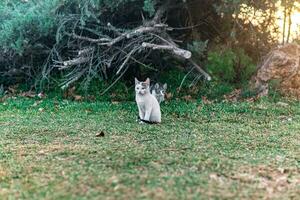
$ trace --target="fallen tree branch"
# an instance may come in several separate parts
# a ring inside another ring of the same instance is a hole
[[[103,38],[95,39],[87,37],[81,36],[78,35],[73,32],[74,33],[70,34],[74,39],[84,40],[92,43],[98,43],[109,42],[113,39],[109,38]]]
[[[123,34],[119,31],[121,30],[119,30],[110,23],[107,23],[107,26],[118,35],[122,35]]]
[[[129,67],[127,67],[122,73],[119,77],[118,75],[118,78],[107,88],[100,94],[102,96],[103,95],[113,87],[121,78],[126,72],[127,71]]]
[[[77,65],[89,62],[90,60],[90,58],[88,57],[78,57],[80,58],[76,58],[71,60],[60,62],[62,61],[57,61],[55,62],[62,65],[54,65],[60,69],[58,70],[63,70],[71,66]]]
[[[77,74],[72,78],[65,82],[61,84],[61,89],[64,90],[68,88],[71,84],[79,80],[82,76],[87,70],[88,69],[83,69],[82,71]]]
[[[78,56],[88,55],[88,54],[93,52],[94,50],[94,48],[90,47],[88,48],[86,48],[78,51]]]
[[[131,52],[126,55],[126,58],[122,64],[119,68],[117,72],[116,71],[117,76],[128,62],[133,54],[135,53],[136,49],[132,49]]]
[[[167,50],[172,51],[172,53],[176,54],[178,56],[182,57],[186,59],[190,59],[192,55],[193,54],[189,51],[182,49],[175,47],[177,46],[165,45],[160,45],[152,44],[144,42],[143,44],[142,42],[142,46],[145,48],[152,48],[154,50]]]
[[[196,63],[191,59],[187,60],[194,66],[197,71],[204,75],[206,80],[210,81],[211,80],[211,76],[207,73]]]
[[[98,44],[101,45],[105,45],[110,47],[121,41],[125,39],[130,39],[135,36],[137,35],[141,35],[148,32],[156,32],[160,29],[159,28],[153,27],[146,27],[142,26],[138,28],[133,30],[133,31],[123,33],[119,36],[115,38],[108,42],[103,42]]]

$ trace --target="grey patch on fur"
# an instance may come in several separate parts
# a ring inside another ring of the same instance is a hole
[[[6,92],[3,85],[1,85],[0,88],[0,96],[4,96],[6,93]]]
[[[164,84],[157,83],[153,85],[151,85],[150,90],[152,95],[155,96],[155,97],[159,103],[163,102],[165,100],[165,96],[167,88],[167,84],[166,83]]]

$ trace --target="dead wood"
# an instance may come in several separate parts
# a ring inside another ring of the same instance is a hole
[[[152,51],[160,51],[163,53],[167,53],[173,57],[173,59],[178,59],[190,64],[194,68],[208,80],[212,79],[192,58],[192,52],[179,47],[169,34],[174,29],[166,24],[165,16],[168,6],[166,1],[156,12],[152,19],[147,21],[145,19],[142,24],[135,28],[128,30],[121,29],[116,27],[110,23],[103,25],[99,25],[104,31],[100,32],[89,27],[83,27],[77,24],[78,19],[66,19],[63,23],[57,38],[62,38],[57,43],[52,51],[44,70],[46,78],[54,68],[66,73],[65,78],[62,84],[62,88],[67,88],[73,83],[81,79],[86,86],[94,78],[99,78],[104,79],[108,78],[107,69],[114,69],[115,76],[115,81],[118,81],[132,63],[137,63],[145,66],[144,61],[150,56]],[[77,54],[69,56],[66,52],[74,52]],[[91,36],[95,32],[94,37]]]

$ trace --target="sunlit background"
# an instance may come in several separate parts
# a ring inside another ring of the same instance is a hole
[[[295,39],[300,38],[300,2],[295,2],[295,4],[294,8],[291,13],[291,18],[290,37],[289,42],[293,41]],[[286,23],[285,30],[284,29],[284,9],[280,4],[278,5],[279,9],[277,13],[278,19],[278,23],[280,34],[280,39],[282,40],[283,34],[283,32],[285,36],[285,40],[287,40],[289,22],[289,18],[287,16],[285,23]]]
[[[283,1],[279,1],[276,5],[277,10],[275,14],[276,18],[275,25],[279,28],[273,31],[273,35],[279,39],[277,40],[281,43],[285,43],[294,41],[296,39],[300,40],[300,2],[294,1],[294,3],[290,13],[289,15],[289,12],[283,5]],[[243,19],[246,23],[250,23],[254,25],[257,25],[263,23],[265,15],[264,11],[265,12],[271,12],[270,10],[266,11],[257,10],[244,4],[242,4],[240,10],[241,8],[241,11],[237,17]],[[269,27],[271,29],[275,27]]]

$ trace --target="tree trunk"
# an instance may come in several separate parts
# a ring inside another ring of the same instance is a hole
[[[290,6],[289,4],[288,13],[288,31],[287,35],[288,34],[287,36],[286,43],[289,43],[291,29],[292,21],[291,17],[294,5],[294,4],[292,1]]]
[[[282,41],[282,45],[286,44],[285,43],[285,36],[286,22],[286,11],[287,7],[286,4],[286,0],[283,0],[284,12],[283,27]]]

